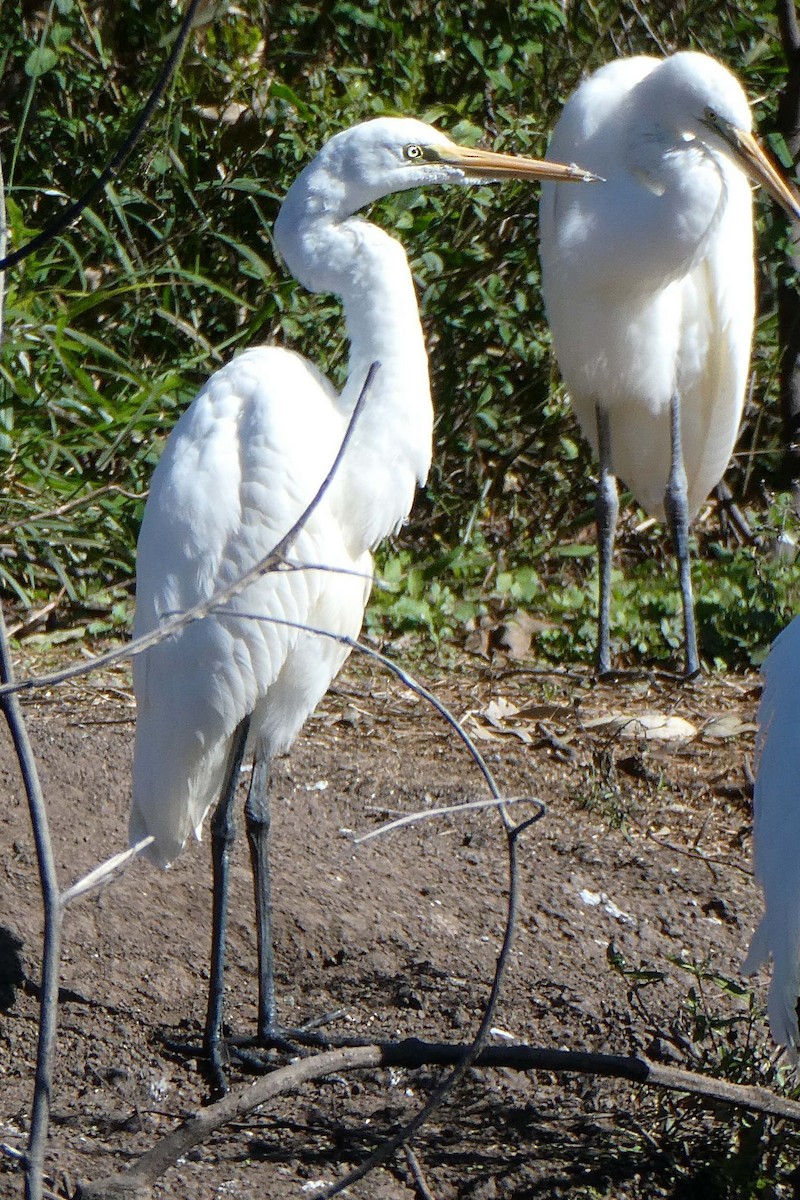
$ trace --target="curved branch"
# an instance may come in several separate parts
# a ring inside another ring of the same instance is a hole
[[[0,705],[7,695],[62,683],[132,657],[179,631],[185,626],[206,616],[262,576],[283,566],[286,554],[333,481],[354,431],[380,363],[376,361],[370,365],[361,391],[352,411],[341,443],[329,471],[312,499],[293,525],[268,554],[231,583],[222,588],[207,600],[166,619],[148,633],[121,645],[87,662],[80,662],[49,674],[18,681],[0,682]],[[350,639],[338,638],[344,642]]]
[[[107,165],[79,198],[70,204],[41,231],[20,247],[6,255],[4,248],[0,260],[0,273],[22,261],[62,232],[75,221],[94,199],[117,174],[132,152],[142,135],[174,72],[194,23],[194,19],[200,0],[190,0],[189,4],[169,55],[153,88],[132,129]]]
[[[37,859],[44,916],[40,1006],[36,1063],[25,1171],[25,1200],[41,1200],[45,1147],[47,1139],[56,1030],[62,910],[47,813],[36,764],[18,696],[11,694],[0,698],[0,709],[7,722],[17,758],[28,803]],[[13,683],[13,667],[4,614],[0,605],[0,682]],[[7,236],[4,177],[0,166],[0,256],[5,253]],[[4,333],[5,276],[0,271],[0,344]]]
[[[429,1065],[450,1066],[461,1063],[470,1046],[408,1040],[339,1048],[299,1060],[229,1094],[215,1104],[195,1112],[122,1173],[79,1185],[78,1200],[144,1200],[152,1183],[189,1150],[232,1121],[238,1120],[280,1095],[296,1092],[305,1084],[329,1075],[370,1068],[404,1067],[411,1069]],[[650,1087],[679,1092],[800,1123],[800,1103],[783,1098],[762,1087],[738,1085],[682,1069],[651,1062],[645,1058],[548,1049],[523,1045],[507,1045],[482,1048],[473,1067],[565,1072],[617,1078]]]
[[[471,1067],[478,1062],[487,1042],[497,1007],[515,932],[519,882],[517,862],[517,846],[519,835],[545,814],[543,806],[536,815],[512,829],[506,828],[507,847],[509,862],[509,889],[504,936],[497,960],[489,998],[485,1006],[479,1028],[472,1042],[464,1048],[454,1062],[451,1072],[440,1081],[421,1109],[397,1131],[384,1141],[364,1160],[344,1177],[323,1191],[321,1200],[327,1200],[346,1191],[351,1185],[363,1178],[374,1168],[387,1162],[401,1146],[414,1136],[438,1109]],[[502,802],[500,808],[504,821],[509,820]]]

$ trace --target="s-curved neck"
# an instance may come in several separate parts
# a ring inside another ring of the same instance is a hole
[[[312,292],[331,291],[342,298],[350,347],[348,379],[339,399],[345,417],[352,411],[372,362],[381,363],[357,426],[347,458],[348,508],[360,508],[364,542],[369,547],[396,528],[409,512],[417,484],[424,483],[430,465],[433,417],[427,359],[412,277],[404,250],[396,240],[376,226],[354,215],[341,220],[326,212],[300,213],[284,205],[276,227],[277,241],[292,274]]]

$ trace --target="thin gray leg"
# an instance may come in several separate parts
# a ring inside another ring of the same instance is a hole
[[[678,565],[683,611],[687,679],[696,676],[700,670],[697,646],[689,548],[687,481],[683,457],[680,423],[680,399],[676,392],[671,399],[671,469],[664,500],[665,508],[673,538]]]
[[[597,653],[599,677],[607,676],[611,672],[610,649],[610,618],[611,578],[615,533],[618,514],[618,495],[616,479],[611,466],[611,440],[609,414],[597,404],[595,408],[599,451],[600,473],[596,498],[596,518],[599,564],[598,648]]]
[[[213,878],[212,944],[208,1004],[204,1041],[204,1046],[212,1088],[215,1096],[223,1095],[227,1089],[227,1081],[223,1070],[221,1049],[225,943],[228,914],[228,891],[230,854],[235,837],[234,803],[250,722],[249,714],[238,726],[233,737],[223,789],[211,821],[211,843]]]
[[[322,1035],[303,1029],[288,1029],[278,1025],[274,975],[274,956],[271,913],[270,837],[271,819],[269,787],[270,755],[262,740],[256,744],[251,782],[245,807],[247,833],[251,857],[254,887],[259,968],[258,1042],[262,1047],[271,1048],[295,1055],[299,1053],[298,1042],[304,1045],[325,1046],[330,1043]],[[259,1066],[259,1061],[242,1050],[237,1050],[238,1058],[252,1066]]]
[[[269,850],[271,821],[269,787],[270,760],[262,741],[256,745],[252,776],[245,809],[247,834],[250,850],[254,885],[259,969],[258,1036],[263,1045],[276,1039],[277,1033],[273,946],[271,922],[271,884]]]

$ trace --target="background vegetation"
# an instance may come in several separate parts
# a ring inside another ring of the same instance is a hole
[[[689,46],[715,54],[739,72],[756,103],[757,124],[768,139],[785,70],[774,13],[766,3],[657,2],[649,4],[476,0],[433,5],[424,0],[321,0],[317,3],[242,1],[223,5],[194,36],[173,89],[121,179],[72,231],[10,273],[6,340],[0,358],[0,445],[5,506],[0,531],[0,585],[26,611],[59,597],[49,614],[50,631],[105,632],[126,622],[130,610],[136,534],[150,474],[171,425],[209,372],[238,349],[264,339],[290,344],[340,381],[347,356],[336,301],[303,293],[276,261],[269,233],[282,195],[299,167],[339,128],[378,113],[410,112],[462,137],[540,154],[564,100],[583,74],[619,53],[663,53]],[[499,189],[400,195],[380,203],[373,216],[400,234],[412,259],[428,335],[438,419],[435,471],[407,529],[381,556],[389,588],[376,596],[369,622],[380,633],[423,630],[443,646],[463,643],[466,628],[521,607],[541,624],[535,647],[546,655],[586,658],[594,641],[593,468],[553,372],[539,292],[535,193],[511,184]],[[147,95],[179,15],[169,4],[132,0],[101,7],[82,0],[19,1],[0,5],[0,105],[10,221],[16,246],[80,191],[113,154]],[[704,655],[731,667],[757,660],[790,613],[800,576],[796,558],[728,547],[713,512],[697,524],[699,616]],[[762,200],[759,206],[761,306],[747,419],[728,483],[768,542],[797,530],[797,519],[773,489],[781,451],[773,287],[786,229]],[[668,657],[679,639],[677,592],[665,538],[632,507],[627,510],[615,615],[618,637],[629,656]]]

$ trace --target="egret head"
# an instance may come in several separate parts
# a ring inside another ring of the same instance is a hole
[[[287,196],[289,202],[295,190],[304,194],[307,212],[342,220],[391,192],[441,184],[465,184],[509,178],[535,180],[588,181],[594,177],[577,167],[460,146],[434,127],[413,118],[381,117],[356,125],[333,136],[299,177]]]
[[[752,114],[747,97],[735,76],[714,58],[695,52],[680,52],[666,59],[650,77],[654,94],[651,99],[661,113],[661,119],[687,135],[697,137],[713,151],[726,155],[755,183],[762,185],[791,217],[800,220],[800,196],[767,156],[752,132]]]
[[[702,53],[686,51],[674,54],[662,61],[650,77],[654,93],[653,104],[657,103],[662,120],[690,134],[705,138],[707,134],[707,113],[713,113],[723,122],[749,132],[752,127],[752,115],[746,95],[737,79],[722,63]]]

